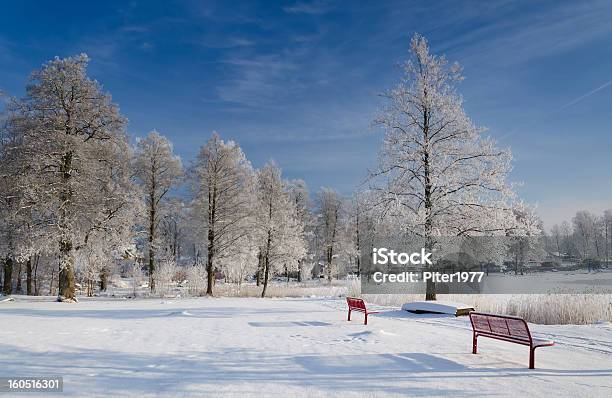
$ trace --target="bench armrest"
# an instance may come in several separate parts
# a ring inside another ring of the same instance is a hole
[[[554,341],[550,340],[537,339],[533,338],[532,341],[532,346],[535,347],[552,346],[554,345]]]

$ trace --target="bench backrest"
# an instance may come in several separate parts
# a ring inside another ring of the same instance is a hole
[[[359,298],[347,297],[347,303],[350,308],[356,308],[361,309],[365,311],[366,309],[365,304],[363,300]]]
[[[528,342],[533,341],[527,324],[524,319],[517,317],[484,313],[470,312],[470,319],[474,332],[485,335],[489,335]]]

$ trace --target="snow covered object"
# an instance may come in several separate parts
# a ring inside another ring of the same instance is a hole
[[[426,313],[443,314],[456,315],[454,316],[468,315],[470,311],[474,311],[474,307],[471,305],[460,303],[444,301],[416,301],[407,303],[402,306],[402,310],[419,314]]]

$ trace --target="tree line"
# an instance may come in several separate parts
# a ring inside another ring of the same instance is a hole
[[[608,264],[612,255],[612,210],[605,210],[602,215],[598,215],[586,210],[582,210],[576,212],[570,222],[565,221],[560,224],[555,224],[545,236],[545,241],[548,251],[553,252],[561,259],[565,258],[569,260],[573,259],[585,261],[590,261],[601,264],[602,263]]]
[[[24,291],[28,294],[57,294],[61,301],[75,301],[77,281],[90,294],[97,286],[104,291],[109,277],[120,269],[125,275],[146,271],[152,291],[180,269],[202,283],[206,294],[213,295],[218,277],[240,283],[253,276],[265,295],[270,280],[278,275],[302,277],[323,274],[328,280],[348,272],[361,273],[360,254],[370,252],[375,235],[408,234],[424,238],[427,250],[433,251],[441,236],[518,235],[540,234],[542,226],[533,210],[518,199],[508,178],[511,167],[511,151],[499,148],[466,114],[457,87],[463,79],[460,66],[430,52],[427,41],[418,34],[412,39],[409,58],[402,67],[403,77],[397,85],[382,95],[385,105],[374,122],[385,132],[377,168],[368,172],[367,183],[348,198],[327,187],[311,195],[304,180],[285,180],[278,165],[271,161],[258,170],[253,167],[238,144],[213,133],[190,166],[185,166],[167,138],[154,130],[131,146],[125,118],[99,83],[87,76],[87,55],[51,60],[32,73],[24,98],[7,100],[0,131],[0,253],[4,294]],[[435,284],[427,287],[427,299],[435,299]]]
[[[96,284],[104,291],[108,278],[122,261],[143,259],[151,291],[169,263],[180,263],[188,255],[206,276],[206,293],[212,295],[217,274],[238,275],[240,280],[255,272],[262,287],[262,297],[272,276],[297,272],[300,279],[312,236],[317,232],[317,244],[325,248],[328,274],[331,280],[333,264],[339,261],[337,253],[346,217],[341,196],[331,189],[323,189],[317,197],[320,211],[313,209],[306,184],[302,180],[290,181],[283,179],[280,168],[272,161],[258,170],[254,169],[237,143],[223,140],[216,132],[201,149],[193,166],[185,168],[167,138],[154,130],[131,147],[126,130],[126,120],[98,83],[87,76],[87,55],[62,59],[56,58],[33,73],[24,99],[11,99],[4,115],[2,130],[1,162],[2,192],[1,199],[2,225],[3,293],[41,294],[42,281],[51,294],[56,288],[60,300],[75,300],[77,281],[87,284],[90,293]],[[189,186],[190,195],[177,195],[177,187]]]

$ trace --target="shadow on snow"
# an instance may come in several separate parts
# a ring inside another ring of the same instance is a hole
[[[64,376],[65,394],[78,396],[87,391],[115,396],[130,392],[169,394],[187,394],[214,390],[215,386],[234,385],[246,388],[242,383],[251,383],[252,393],[262,392],[257,388],[268,383],[282,384],[295,388],[310,388],[341,392],[383,392],[424,396],[433,395],[472,396],[476,392],[440,386],[456,386],[454,379],[473,378],[560,376],[612,376],[612,369],[590,370],[574,370],[487,368],[473,368],[433,354],[421,353],[326,355],[278,355],[260,350],[233,348],[216,351],[182,352],[167,354],[132,353],[108,351],[93,349],[79,351],[67,346],[62,352],[36,352],[6,345],[0,345],[0,369],[6,374],[17,375]],[[437,384],[431,387],[400,387],[401,383],[406,381],[428,381]]]

